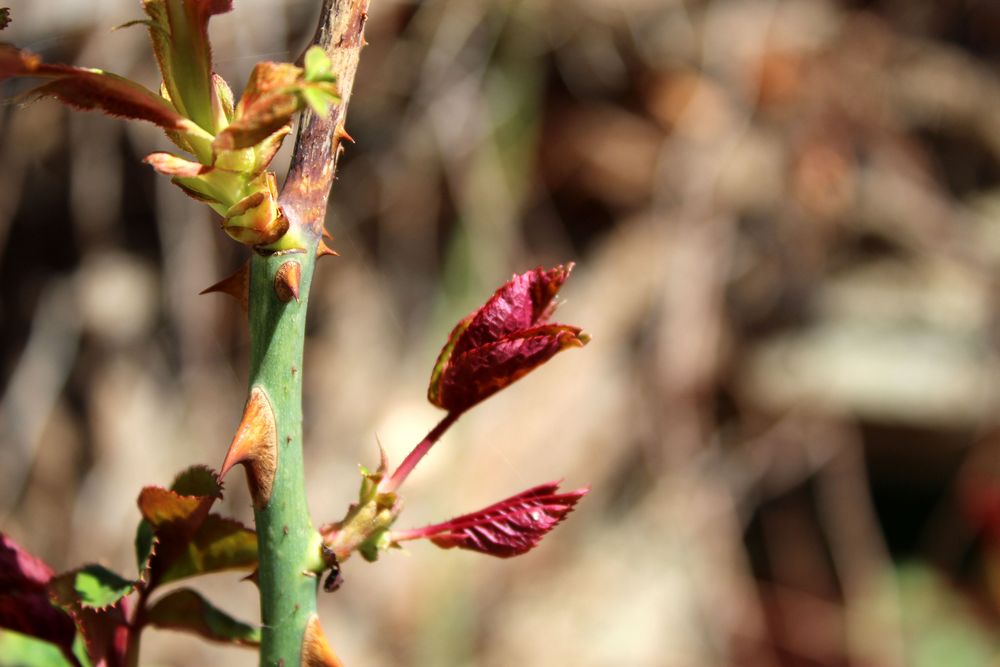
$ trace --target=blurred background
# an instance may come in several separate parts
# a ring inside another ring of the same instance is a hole
[[[436,667],[969,666],[1000,664],[1000,301],[1000,4],[989,0],[836,2],[832,0],[374,0],[347,128],[356,140],[343,157],[327,220],[342,257],[322,262],[311,306],[306,373],[308,488],[316,523],[339,518],[357,490],[357,463],[376,463],[376,437],[397,462],[440,417],[424,398],[432,362],[451,327],[514,272],[576,260],[557,320],[585,327],[594,337],[462,418],[406,485],[401,528],[444,520],[552,478],[593,489],[571,518],[528,555],[509,562],[417,543],[372,565],[353,559],[344,566],[345,586],[320,600],[325,629],[347,665]],[[42,103],[0,107],[0,528],[59,569],[94,561],[131,573],[137,492],[195,462],[218,467],[245,402],[247,334],[236,302],[197,292],[237,268],[245,251],[224,237],[209,213],[139,161],[169,144],[157,129]],[[159,80],[143,29],[108,30],[142,15],[138,0],[8,0],[13,21],[1,37],[55,61],[108,68],[155,87]],[[235,11],[211,22],[218,70],[239,91],[256,60],[294,60],[314,30],[316,0],[237,0]],[[251,651],[152,630],[142,644],[149,665],[255,665]],[[256,590],[229,573],[201,585],[219,605],[245,618],[256,618]],[[250,502],[240,475],[231,477],[223,510],[250,521]]]

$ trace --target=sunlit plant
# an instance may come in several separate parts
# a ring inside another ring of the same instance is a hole
[[[208,32],[209,18],[232,9],[232,0],[142,0],[146,26],[163,80],[158,92],[103,70],[46,63],[31,53],[0,43],[0,80],[28,76],[42,81],[23,98],[51,97],[69,105],[157,124],[182,154],[156,151],[144,161],[217,213],[221,229],[250,248],[250,259],[233,275],[206,289],[236,296],[247,310],[251,346],[248,397],[243,416],[218,472],[198,465],[177,474],[170,487],[146,486],[137,498],[141,518],[135,536],[136,573],[124,576],[94,563],[60,574],[0,533],[0,625],[25,639],[6,646],[22,651],[17,664],[138,665],[142,629],[150,626],[190,632],[211,640],[259,647],[261,665],[340,665],[321,630],[316,611],[317,589],[335,590],[342,582],[339,565],[357,551],[369,562],[409,541],[425,539],[440,547],[465,549],[500,557],[516,556],[531,549],[570,512],[588,490],[560,492],[557,481],[538,485],[480,510],[422,528],[398,529],[395,525],[403,507],[401,485],[460,415],[566,349],[585,345],[589,339],[579,328],[550,322],[557,293],[571,272],[572,265],[518,274],[452,330],[433,368],[427,398],[447,414],[392,472],[383,451],[375,471],[363,468],[359,496],[339,520],[315,528],[305,501],[302,455],[302,361],[306,308],[317,257],[335,254],[326,244],[323,219],[344,132],[343,124],[362,41],[368,0],[325,0],[317,36],[299,64],[264,62],[256,64],[237,103],[227,83],[213,71]],[[260,623],[235,620],[191,588],[165,585],[224,570],[243,570],[260,589]],[[255,529],[211,511],[223,490],[222,480],[236,464],[244,466],[254,508]],[[304,113],[289,175],[280,194],[270,164],[299,111]],[[0,9],[0,23],[6,23],[9,13]]]

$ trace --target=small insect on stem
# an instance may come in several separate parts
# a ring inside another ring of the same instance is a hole
[[[325,545],[322,548],[323,557],[330,570],[323,584],[324,591],[331,593],[339,589],[344,582],[341,572],[339,562],[334,552]]]

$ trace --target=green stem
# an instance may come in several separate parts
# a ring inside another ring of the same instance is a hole
[[[292,667],[300,664],[300,652],[307,621],[315,611],[318,575],[314,572],[318,551],[319,538],[310,518],[305,491],[302,444],[302,370],[304,335],[309,290],[315,265],[315,244],[301,252],[264,255],[254,253],[251,262],[249,301],[249,319],[251,339],[250,387],[260,387],[267,396],[275,416],[277,439],[277,465],[270,498],[264,508],[254,510],[259,546],[259,566],[258,581],[261,599],[262,635],[259,665]],[[285,261],[298,261],[302,267],[298,300],[281,301],[274,288],[276,271]]]

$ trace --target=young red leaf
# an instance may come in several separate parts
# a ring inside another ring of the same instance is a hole
[[[573,268],[570,264],[546,271],[540,268],[516,276],[497,291],[486,304],[459,323],[451,333],[435,364],[428,391],[428,398],[433,404],[453,412],[462,412],[520,378],[562,350],[572,347],[583,347],[590,338],[577,327],[545,323],[554,309],[553,299]]]
[[[54,97],[71,106],[85,110],[96,109],[115,116],[148,121],[168,130],[183,133],[197,132],[197,128],[165,99],[141,85],[119,76],[101,70],[42,63],[38,56],[5,44],[0,44],[0,81],[14,77],[35,77],[51,80],[28,94],[32,97]]]
[[[414,530],[391,533],[393,542],[424,538],[443,548],[460,548],[505,558],[520,555],[534,548],[540,540],[569,514],[580,499],[590,491],[587,487],[566,493],[558,493],[559,482],[551,482],[530,489],[476,512],[460,516],[446,522]]]
[[[46,563],[27,552],[7,536],[0,532],[0,627],[54,643],[72,663],[77,664],[71,653],[75,632],[74,621],[67,613],[51,604],[47,591],[47,587],[54,574]]]
[[[260,641],[260,629],[235,619],[210,603],[194,590],[183,588],[171,592],[158,600],[145,614],[146,621],[156,627],[191,632],[213,641],[227,642],[248,646],[257,646]]]

